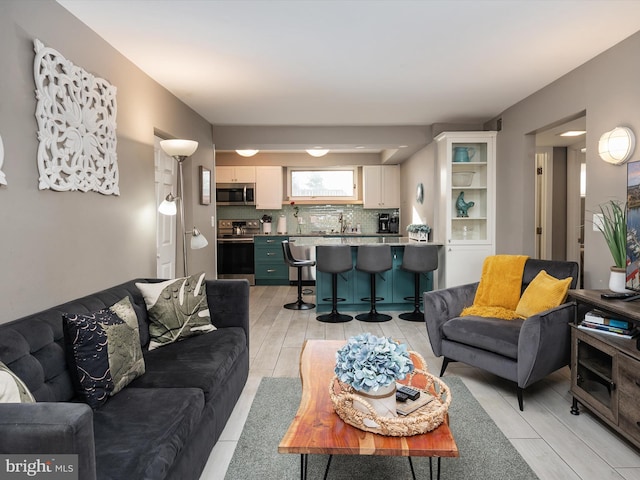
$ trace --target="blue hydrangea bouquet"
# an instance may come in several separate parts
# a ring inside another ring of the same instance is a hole
[[[415,368],[405,345],[384,337],[380,338],[370,333],[365,333],[350,338],[345,346],[336,352],[336,365],[334,371],[340,381],[350,385],[356,390],[364,392],[376,391],[380,388],[389,385],[397,380],[402,380]]]

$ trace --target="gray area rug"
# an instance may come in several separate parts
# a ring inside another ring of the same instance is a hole
[[[263,378],[260,385],[226,475],[226,480],[292,480],[300,478],[300,454],[278,454],[277,448],[298,408],[301,395],[301,385],[299,379],[285,378]],[[443,378],[451,390],[453,399],[449,411],[450,425],[460,453],[459,458],[441,458],[441,478],[451,480],[472,479],[492,479],[525,480],[538,478],[458,377],[448,376]],[[336,455],[332,459],[328,479],[365,480],[384,479],[402,480],[412,478],[407,457],[357,456]],[[324,455],[308,455],[308,479],[322,479],[328,456]],[[417,479],[429,479],[429,458],[412,457]],[[433,459],[434,477],[437,460]]]

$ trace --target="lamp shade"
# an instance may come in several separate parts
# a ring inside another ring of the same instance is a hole
[[[259,152],[259,150],[253,149],[240,149],[235,152],[244,157],[251,157],[255,155]]]
[[[599,156],[606,162],[616,165],[620,165],[626,162],[631,156],[635,148],[635,137],[632,130],[626,127],[617,127],[612,130],[603,134],[599,141],[598,148]]]
[[[306,150],[309,155],[316,157],[321,157],[327,154],[330,151],[327,149],[308,149]]]
[[[159,213],[170,216],[175,216],[177,213],[176,197],[169,193],[159,206],[158,209]]]
[[[164,140],[160,142],[160,146],[165,153],[172,157],[189,157],[196,151],[198,146],[198,142],[190,140],[171,139],[169,140]]]
[[[206,238],[200,233],[198,229],[194,227],[192,233],[192,235],[190,243],[191,249],[201,249],[207,246],[208,242]]]

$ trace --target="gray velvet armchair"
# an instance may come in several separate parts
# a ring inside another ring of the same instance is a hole
[[[558,369],[569,364],[570,350],[570,331],[569,324],[574,318],[574,304],[567,303],[525,319],[505,320],[472,316],[458,317],[463,308],[473,304],[478,283],[423,293],[425,323],[434,355],[444,357],[440,375],[442,376],[450,362],[457,361],[480,368],[516,383],[519,408],[523,411],[523,392],[525,388]],[[570,288],[576,288],[578,276],[578,264],[574,262],[552,261],[528,259],[525,264],[522,285],[522,292],[541,270],[559,279],[574,277]]]

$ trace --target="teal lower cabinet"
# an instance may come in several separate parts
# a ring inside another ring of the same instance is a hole
[[[401,312],[413,310],[413,302],[404,298],[414,296],[414,274],[401,269],[404,246],[392,247],[392,269],[376,275],[376,296],[384,299],[376,301],[376,309],[380,311],[397,311]],[[353,269],[348,272],[338,275],[337,296],[346,299],[342,302],[338,302],[338,310],[347,312],[352,311],[364,312],[369,310],[369,302],[361,299],[370,297],[370,274],[355,270],[357,247],[352,247]],[[331,274],[316,271],[316,294],[317,312],[322,313],[331,311]],[[420,293],[432,290],[432,273],[420,274]]]
[[[289,285],[289,268],[284,259],[281,241],[288,240],[288,236],[275,236],[256,236],[254,239],[254,253],[255,285]]]

